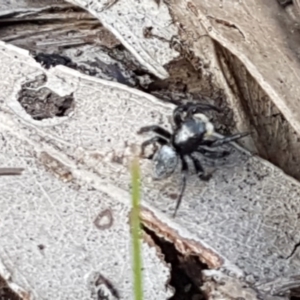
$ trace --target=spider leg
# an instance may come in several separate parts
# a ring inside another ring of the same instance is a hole
[[[165,138],[166,139],[170,139],[171,137],[171,133],[165,129],[159,126],[155,125],[151,125],[149,126],[141,127],[137,133],[140,134],[148,132],[153,132]]]
[[[191,155],[190,156],[192,160],[196,171],[199,178],[204,181],[208,181],[211,177],[213,175],[209,174],[205,174],[204,168],[203,167],[200,162],[197,158]]]
[[[201,146],[194,152],[198,152],[202,154],[207,157],[214,158],[214,159],[221,158],[228,156],[230,153],[230,151],[223,151],[213,150],[209,148],[202,148]]]
[[[211,140],[203,141],[202,144],[207,146],[214,147],[220,146],[225,144],[228,143],[232,142],[249,135],[251,133],[247,132],[244,132],[246,133],[241,133],[233,134],[233,135],[221,138],[219,138],[216,140]]]
[[[176,214],[181,203],[182,199],[186,186],[186,180],[188,172],[188,165],[184,157],[182,156],[180,156],[182,163],[182,181],[180,193],[178,199],[177,197],[177,201],[174,213],[173,214],[173,218],[177,217],[176,216]]]
[[[194,103],[191,102],[181,105],[174,109],[173,114],[173,120],[177,127],[180,126],[183,121],[182,117],[182,113],[185,112],[187,112],[187,117],[191,117],[194,113],[195,114],[210,110],[214,110],[218,112],[220,112],[220,109],[215,106],[210,104],[200,103]]]
[[[141,146],[141,152],[140,156],[144,157],[146,147],[150,145],[151,144],[160,143],[158,144],[164,145],[168,143],[169,142],[165,139],[161,137],[157,136],[154,137],[143,142]],[[149,156],[151,157],[147,157],[150,159],[151,159],[153,155]]]

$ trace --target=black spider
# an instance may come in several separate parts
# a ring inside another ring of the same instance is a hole
[[[176,168],[179,158],[182,163],[182,184],[173,217],[175,217],[181,202],[182,197],[185,190],[187,173],[188,173],[188,165],[186,159],[187,155],[192,161],[199,178],[203,180],[207,181],[211,178],[212,174],[206,174],[199,160],[195,155],[197,152],[212,158],[221,158],[231,154],[227,151],[221,151],[214,148],[239,139],[248,135],[250,133],[239,133],[229,136],[220,138],[214,135],[214,126],[203,113],[204,111],[213,110],[220,112],[218,108],[210,104],[194,103],[189,103],[175,107],[173,113],[174,127],[172,133],[157,125],[148,126],[140,128],[138,134],[149,132],[155,132],[157,135],[141,144],[141,156],[144,156],[145,149],[148,145],[157,143],[161,145],[160,149],[156,149],[155,153],[148,158],[153,159],[154,163],[154,178],[161,179],[170,176]],[[194,114],[198,114],[199,119],[194,118]]]

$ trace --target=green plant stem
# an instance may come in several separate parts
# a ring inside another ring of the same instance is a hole
[[[141,252],[140,237],[140,233],[141,229],[139,216],[140,208],[140,190],[139,186],[140,182],[140,176],[139,163],[138,159],[134,159],[132,166],[132,215],[131,217],[132,237],[133,259],[134,285],[135,300],[143,300],[142,275],[142,269]]]

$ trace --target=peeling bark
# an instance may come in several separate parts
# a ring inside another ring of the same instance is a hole
[[[209,56],[204,50],[203,39],[196,38],[204,32],[207,36],[206,40],[210,39],[211,52],[215,54],[214,59],[209,55],[215,70],[213,78],[214,88],[225,90],[227,102],[234,112],[232,127],[241,130],[249,130],[253,132],[253,143],[247,145],[248,149],[255,150],[263,157],[279,166],[287,173],[299,179],[299,147],[300,117],[299,113],[298,84],[299,78],[298,74],[299,64],[298,54],[299,42],[299,31],[291,21],[289,17],[275,1],[262,2],[258,1],[248,1],[244,3],[237,3],[213,1],[171,1],[168,4],[171,14],[181,29],[180,36],[185,44],[194,51],[195,55],[202,58]]]
[[[171,0],[144,4],[123,0],[109,2],[72,0],[95,16],[116,36],[118,40],[91,15],[62,2],[34,4],[31,10],[26,6],[30,1],[23,1],[11,10],[1,10],[0,22],[5,25],[0,34],[1,39],[31,51],[31,56],[2,44],[1,56],[7,71],[3,79],[2,129],[6,137],[5,141],[13,140],[19,145],[24,144],[23,153],[34,158],[35,168],[43,168],[45,178],[49,176],[63,183],[62,188],[72,192],[86,188],[86,194],[92,186],[102,198],[104,206],[94,216],[92,223],[99,231],[113,229],[115,217],[110,206],[115,201],[124,205],[124,198],[128,197],[128,160],[136,153],[141,141],[135,134],[137,127],[157,122],[167,127],[173,106],[165,104],[146,94],[114,83],[118,82],[157,95],[170,102],[182,102],[195,97],[207,101],[199,92],[224,109],[223,116],[213,116],[220,133],[251,130],[254,135],[243,144],[299,180],[300,163],[298,142],[300,125],[298,96],[298,32],[295,20],[290,18],[291,7],[296,12],[298,1],[280,7],[276,1],[265,3],[254,0],[244,3],[236,2]],[[221,165],[206,160],[204,165],[218,169],[211,183],[205,184],[192,177],[182,207],[176,220],[168,218],[173,209],[179,172],[165,182],[152,182],[148,162],[142,161],[144,205],[141,215],[144,225],[158,237],[173,244],[180,255],[195,258],[208,266],[210,270],[198,270],[194,275],[190,268],[190,279],[203,290],[208,299],[230,299],[234,298],[274,300],[296,298],[298,286],[299,253],[298,214],[300,188],[298,182],[287,176],[274,166],[236,146],[230,159]],[[98,271],[92,276],[90,289],[93,295],[108,292],[113,298],[115,293],[107,291],[106,276]],[[45,33],[32,35],[38,23],[42,22],[46,33],[51,27],[53,35],[47,41],[39,40]],[[71,110],[61,112],[61,102],[71,94],[75,103]],[[46,76],[41,89],[37,86],[27,86],[42,76]],[[32,287],[17,274],[15,280],[28,290]],[[34,99],[35,111],[26,110],[27,100]],[[75,32],[70,40],[62,40],[71,29]],[[15,26],[15,21],[28,23],[24,28]],[[164,274],[165,265],[160,258],[159,270]],[[28,169],[32,162],[26,160],[22,166]],[[40,107],[41,118],[33,117]],[[128,290],[123,286],[120,293],[127,294]],[[152,262],[147,262],[147,268],[152,270]],[[7,84],[7,73],[13,83]],[[292,35],[285,34],[291,29],[295,29]],[[11,34],[16,27],[19,31],[16,35]],[[58,9],[54,13],[49,9],[54,6]],[[58,23],[51,24],[56,15]],[[91,76],[111,80],[107,82]],[[28,87],[35,93],[28,95]],[[54,67],[62,64],[69,68]],[[4,253],[2,259],[10,261]],[[121,47],[121,42],[131,53]],[[29,228],[24,224],[24,233]],[[122,208],[118,215],[123,217]],[[10,147],[4,154],[9,155]],[[156,297],[149,292],[148,297]]]

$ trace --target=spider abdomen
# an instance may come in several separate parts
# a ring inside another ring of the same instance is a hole
[[[178,163],[178,157],[176,151],[171,147],[167,145],[164,145],[155,153],[153,158],[154,164],[153,176],[155,179],[159,179],[170,176],[174,171]]]

